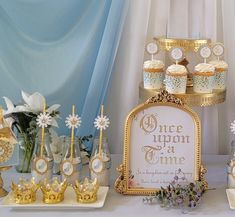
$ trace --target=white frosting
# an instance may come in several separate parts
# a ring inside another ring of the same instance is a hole
[[[165,65],[164,64],[161,60],[147,60],[149,61],[145,61],[143,66],[144,68],[159,69],[164,68]]]
[[[214,72],[215,71],[215,67],[213,65],[206,63],[200,63],[195,66],[195,71],[200,72]]]
[[[209,64],[211,64],[216,68],[227,69],[228,67],[228,65],[225,61],[221,60],[212,60],[214,61],[210,61]]]
[[[174,65],[170,65],[167,69],[168,74],[169,73],[178,74],[183,74],[187,73],[187,70],[185,66],[178,64],[172,64]]]

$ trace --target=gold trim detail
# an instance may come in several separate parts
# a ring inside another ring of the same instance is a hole
[[[48,160],[43,157],[36,157],[33,162],[33,169],[38,173],[41,175],[44,175],[47,171],[48,173],[49,163],[50,162],[46,161]],[[39,160],[43,160],[46,164],[46,170],[43,172],[42,172],[37,169],[36,165]]]
[[[75,172],[76,170],[75,166],[72,161],[73,160],[67,159],[65,160],[61,163],[60,168],[62,174],[67,177],[71,177]],[[65,173],[63,167],[64,169],[63,165],[66,163],[70,163],[72,166],[73,170],[71,174],[69,175],[68,175]]]
[[[164,70],[164,68],[143,68],[144,72],[155,73],[165,73]]]
[[[160,93],[152,97],[145,102],[145,104],[158,103],[164,103],[168,102],[173,103],[178,105],[182,105],[184,104],[182,100],[178,98],[171,94],[170,94],[165,90],[161,90]]]
[[[207,172],[206,166],[205,168],[203,165],[201,165],[199,179],[200,177],[200,181],[202,181],[204,185],[206,190],[208,189],[208,183],[205,178],[205,175]]]
[[[124,168],[125,168],[124,164],[122,164],[115,170],[119,171],[117,172],[121,174],[119,176],[116,180],[114,185],[115,189],[118,193],[123,194],[125,193],[126,189],[127,188],[126,183],[124,179]]]
[[[195,181],[203,179],[202,180],[206,183],[204,176],[206,172],[205,168],[201,164],[201,127],[200,120],[197,114],[180,99],[164,90],[162,90],[158,95],[151,98],[144,103],[139,105],[131,111],[127,117],[125,124],[124,139],[124,146],[123,163],[116,169],[120,174],[116,181],[114,186],[117,192],[122,194],[137,195],[150,195],[155,194],[158,189],[145,188],[141,187],[131,188],[128,187],[129,175],[130,168],[129,167],[130,154],[131,150],[130,149],[131,127],[134,120],[137,114],[151,107],[156,106],[167,106],[174,107],[180,109],[189,114],[192,118],[194,123],[195,133],[194,132],[195,138],[194,157],[195,159],[193,175]]]
[[[80,203],[95,203],[93,202],[97,201],[97,193],[99,188],[99,184],[97,179],[95,178],[94,180],[90,180],[87,178],[85,178],[83,182],[79,182],[78,180],[75,181],[75,185],[73,185],[73,188],[75,192],[77,198],[77,202]]]
[[[28,181],[22,178],[21,178],[18,183],[14,183],[14,182],[11,183],[11,187],[13,194],[13,199],[16,204],[28,204],[32,203],[36,201],[36,193],[39,188],[39,183],[36,183],[34,179],[28,180]]]
[[[206,45],[211,43],[211,40],[209,39],[183,39],[171,38],[159,37],[155,37],[154,39],[159,45],[161,50],[164,50],[169,51],[174,47],[180,47],[184,49],[186,51],[184,52],[191,51],[197,52],[202,45]]]
[[[191,106],[199,106],[203,107],[206,106],[210,106],[218,104],[224,102],[226,98],[226,89],[222,90],[213,90],[213,92],[208,94],[196,93],[193,91],[193,87],[187,87],[186,93],[184,94],[173,94],[178,98],[182,100],[183,100],[184,103]],[[139,94],[140,102],[144,102],[151,97],[155,96],[160,93],[161,90],[153,89],[144,89],[143,84],[143,82],[141,82],[139,86]]]
[[[215,72],[208,72],[210,71],[206,72],[202,72],[196,71],[191,74],[194,76],[203,76],[208,77],[216,75],[215,74]]]
[[[104,172],[105,167],[104,162],[101,156],[97,155],[93,157],[90,161],[89,166],[90,170],[96,174],[100,174]],[[93,164],[94,160],[95,160],[98,159],[100,161],[102,168],[100,172],[95,171],[92,164]]]
[[[14,148],[13,144],[10,143],[9,139],[5,138],[0,138],[0,152],[1,150],[0,157],[0,162],[3,163],[9,160],[13,153]]]
[[[44,180],[41,185],[40,188],[43,195],[43,202],[47,204],[54,204],[62,202],[64,199],[64,193],[66,190],[68,185],[65,178],[61,183],[56,177],[51,180]]]

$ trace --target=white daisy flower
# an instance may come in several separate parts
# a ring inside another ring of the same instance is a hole
[[[50,124],[51,126],[52,121],[52,117],[47,113],[40,113],[37,117],[36,121],[38,126],[42,128],[45,128],[49,126]]]
[[[235,133],[235,120],[231,123],[230,128],[231,131],[234,135]]]
[[[98,130],[103,129],[101,130],[106,130],[106,128],[108,128],[110,123],[109,118],[106,116],[104,116],[100,115],[102,116],[97,116],[97,117],[94,122],[94,125]]]
[[[82,120],[81,122],[81,117],[80,117],[77,115],[69,115],[66,119],[66,120],[65,122],[67,127],[70,128],[74,127],[75,128],[79,128],[77,127],[81,126]]]

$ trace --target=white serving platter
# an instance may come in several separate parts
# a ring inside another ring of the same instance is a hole
[[[35,202],[30,204],[24,204],[20,205],[15,203],[13,197],[13,192],[10,192],[0,203],[0,207],[5,207],[17,209],[57,209],[55,210],[62,209],[89,209],[102,208],[104,205],[105,201],[109,188],[110,187],[105,187],[101,186],[98,191],[97,196],[97,201],[93,203],[79,203],[77,202],[75,193],[72,187],[68,187],[65,192],[64,201],[61,202],[56,204],[47,204],[43,203],[41,190],[39,189],[37,193],[37,198]]]
[[[226,189],[226,192],[230,208],[233,209],[235,209],[235,189]]]

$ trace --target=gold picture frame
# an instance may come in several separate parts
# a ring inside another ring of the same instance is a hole
[[[124,146],[123,163],[116,169],[120,174],[115,183],[115,187],[116,191],[122,194],[137,195],[150,195],[155,193],[160,188],[147,188],[142,186],[138,186],[130,187],[129,185],[132,174],[130,174],[131,169],[130,166],[131,150],[130,145],[131,141],[131,133],[133,133],[132,124],[137,115],[141,112],[143,112],[149,108],[162,106],[179,109],[179,110],[187,113],[193,120],[194,126],[191,128],[194,129],[193,135],[194,141],[194,148],[193,146],[194,151],[193,155],[194,159],[194,163],[191,164],[193,169],[192,173],[193,181],[202,180],[207,187],[207,183],[204,177],[206,170],[201,163],[201,127],[200,120],[197,114],[188,106],[180,99],[171,94],[164,90],[163,90],[156,96],[151,98],[144,103],[138,106],[131,111],[127,117],[125,124],[124,142]],[[139,162],[142,159],[138,159]]]

